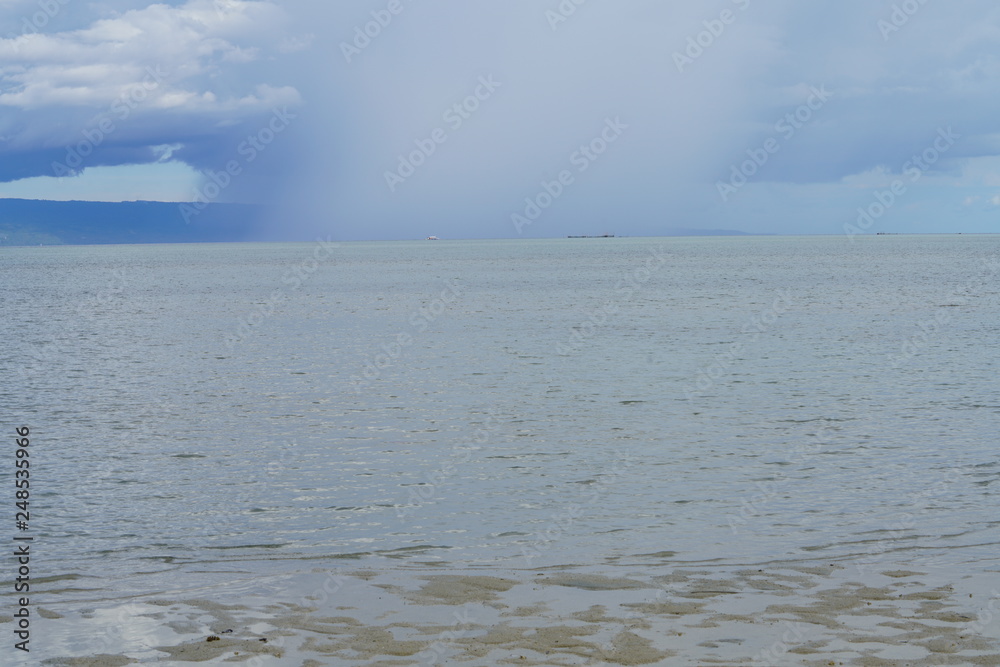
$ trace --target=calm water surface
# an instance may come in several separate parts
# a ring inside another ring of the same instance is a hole
[[[839,557],[875,563],[886,554],[922,565],[978,570],[996,567],[1000,532],[998,514],[1000,238],[996,236],[859,237],[602,239],[301,244],[6,248],[0,251],[3,429],[31,426],[33,567],[49,600],[97,600],[202,584],[242,571],[278,572],[303,566],[412,565],[533,567],[560,564],[732,564]]]

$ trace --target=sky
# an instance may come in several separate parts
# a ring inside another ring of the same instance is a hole
[[[779,0],[291,0],[172,0],[0,0],[0,198],[258,203],[265,206],[267,239],[539,238],[581,234],[652,236],[682,229],[791,234],[999,232],[1000,213],[1000,7],[992,0],[842,0],[834,3]]]

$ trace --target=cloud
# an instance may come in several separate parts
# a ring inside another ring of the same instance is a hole
[[[351,235],[353,220],[363,219],[372,229],[393,226],[397,235],[419,237],[431,225],[439,235],[516,236],[509,217],[567,165],[570,154],[599,130],[604,117],[617,115],[630,124],[628,133],[525,233],[544,236],[627,228],[635,235],[673,226],[837,232],[871,186],[889,180],[936,139],[939,128],[951,126],[962,139],[931,166],[923,181],[958,172],[968,158],[997,154],[1000,96],[988,82],[997,61],[993,39],[1000,14],[991,2],[966,0],[960,13],[941,3],[928,4],[885,43],[877,23],[892,13],[891,4],[852,0],[832,6],[790,1],[691,3],[674,2],[584,3],[553,31],[544,14],[560,3],[512,1],[501,4],[477,2],[445,7],[410,2],[347,63],[342,49],[385,3],[327,6],[310,14],[317,25],[331,26],[313,52],[323,63],[325,88],[302,84],[320,108],[336,109],[329,124],[311,123],[306,132],[316,143],[297,157],[300,167],[281,182],[286,203],[303,221],[321,210]],[[481,74],[493,74],[505,84],[403,184],[390,193],[383,175],[442,123],[442,112],[468,92]],[[781,140],[780,151],[724,206],[714,186],[773,135]],[[813,87],[829,90],[833,96],[790,136],[775,127],[809,100]],[[692,64],[679,73],[673,55],[686,52],[691,39],[706,44]],[[728,8],[736,18],[715,35],[716,19]]]
[[[172,155],[198,166],[198,157],[213,152],[211,146],[232,145],[242,130],[259,123],[276,107],[301,105],[300,92],[257,67],[265,60],[289,49],[288,16],[275,3],[234,0],[191,0],[180,5],[154,4],[99,19],[79,28],[51,33],[27,33],[0,40],[0,151],[15,159],[0,160],[0,181],[54,173],[54,165],[65,165],[71,174],[89,166],[148,163],[160,159],[156,146],[179,145]],[[71,159],[73,149],[87,153],[84,160]]]
[[[618,118],[629,127],[525,233],[532,236],[611,232],[641,234],[675,226],[836,232],[874,188],[885,187],[948,126],[962,137],[933,163],[892,215],[925,215],[912,203],[930,201],[979,216],[995,193],[1000,170],[999,9],[991,0],[929,2],[901,20],[890,1],[848,0],[835,4],[748,0],[696,3],[673,0],[595,1],[521,0],[430,3],[417,0],[367,0],[363,2],[211,0],[68,2],[42,26],[28,31],[22,21],[39,7],[35,0],[8,4],[0,42],[0,181],[51,173],[77,147],[89,153],[71,173],[90,167],[181,161],[198,170],[239,172],[219,198],[273,203],[275,232],[333,232],[346,238],[449,236],[517,236],[510,217],[572,163],[572,155],[596,138],[607,118]],[[717,185],[765,145],[777,146],[729,200],[721,201]],[[389,189],[385,178],[439,129],[443,138],[398,188]],[[446,114],[474,94],[483,76],[502,84],[456,124]],[[276,108],[295,115],[277,138],[267,133]],[[88,140],[106,119],[115,126],[96,142]],[[829,91],[829,98],[816,105],[815,90]]]

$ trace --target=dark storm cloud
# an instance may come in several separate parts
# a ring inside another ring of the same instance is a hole
[[[990,200],[998,175],[1000,10],[986,0],[811,3],[754,0],[676,1],[526,0],[433,3],[423,0],[372,0],[364,2],[195,0],[154,5],[144,2],[68,3],[39,34],[0,41],[0,180],[46,174],[110,114],[115,126],[78,167],[180,160],[209,175],[236,167],[219,199],[270,202],[277,230],[332,231],[345,238],[440,236],[540,236],[611,231],[651,234],[668,227],[735,227],[763,231],[833,231],[855,204],[951,127],[961,138],[927,170],[920,186],[937,183],[932,199],[944,207],[965,200]],[[719,191],[749,159],[757,163],[733,197],[721,197]],[[554,198],[527,226],[515,224],[542,192]],[[119,120],[150,74],[160,67],[161,80]],[[615,141],[602,144],[600,135],[610,120],[627,127]],[[8,3],[7,14],[24,16],[37,2]],[[291,120],[276,134],[267,126],[282,109]],[[573,177],[555,196],[551,192],[565,171]],[[18,16],[3,25],[14,31]]]

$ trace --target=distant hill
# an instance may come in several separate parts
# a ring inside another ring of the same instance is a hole
[[[144,201],[115,203],[111,202],[55,201],[10,199],[0,199],[0,246],[174,243],[309,240],[309,234],[303,235],[265,225],[265,208],[256,205],[212,203],[197,211],[195,205]],[[658,236],[724,236],[749,235],[744,232],[731,230],[674,228],[661,231]]]
[[[251,205],[212,203],[199,211],[189,204],[182,211],[181,204],[145,201],[116,203],[71,201],[67,202],[11,199],[0,199],[0,246],[23,245],[59,245],[213,242],[235,242],[253,239],[260,220],[260,208]]]

